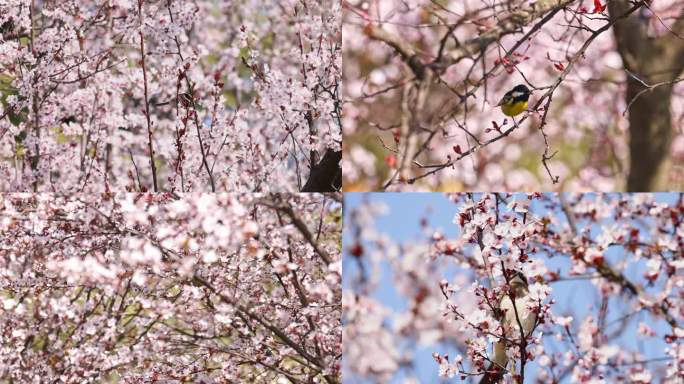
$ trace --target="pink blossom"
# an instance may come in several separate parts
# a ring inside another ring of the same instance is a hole
[[[16,251],[13,255],[0,245],[0,328],[7,329],[0,350],[0,376],[16,382],[33,382],[35,373],[47,380],[69,382],[108,381],[113,373],[123,382],[197,380],[240,382],[275,382],[286,376],[303,382],[311,378],[340,381],[342,338],[339,303],[341,298],[340,259],[339,245],[341,229],[339,196],[311,194],[293,195],[186,194],[107,194],[0,194],[0,232]],[[242,231],[221,232],[219,226],[248,229],[249,237]],[[219,368],[206,371],[207,365]],[[40,224],[33,227],[26,220]],[[204,225],[210,219],[215,225]]]

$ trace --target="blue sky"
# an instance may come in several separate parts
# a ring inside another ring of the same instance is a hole
[[[433,193],[346,193],[345,198],[345,214],[347,214],[365,198],[375,201],[382,201],[389,209],[387,215],[376,218],[376,230],[386,234],[396,242],[407,243],[413,240],[423,242],[425,238],[419,224],[420,218],[427,217],[431,228],[439,229],[449,238],[453,238],[458,232],[457,226],[452,222],[458,207],[441,194]],[[599,301],[596,288],[585,280],[552,283],[553,297],[558,302],[553,307],[554,314],[562,315],[572,310],[577,316],[572,326],[577,327],[584,316],[589,313],[597,314]],[[634,316],[620,338],[615,339],[612,344],[623,346],[630,350],[637,350],[649,358],[665,356],[663,351],[666,346],[662,338],[643,339],[635,337],[637,324],[643,321],[656,330],[660,336],[669,332],[669,326],[662,320],[657,320],[642,312]],[[422,383],[440,383],[437,374],[437,366],[431,355],[434,351],[449,352],[448,346],[436,345],[414,349],[414,375]],[[396,311],[404,311],[407,306],[406,302],[396,291],[392,285],[392,270],[388,263],[382,266],[382,278],[380,287],[371,294],[376,299],[381,301],[388,307]],[[343,259],[343,285],[345,289],[352,289],[349,279],[358,272],[356,265],[345,252]],[[624,309],[625,298],[619,296],[611,299],[606,325],[625,313]],[[570,264],[565,257],[548,258],[543,256],[548,269],[567,271]],[[632,263],[625,273],[632,281],[641,281],[646,262]],[[625,257],[622,248],[614,247],[606,253],[607,261],[613,265]],[[677,194],[658,194],[655,200],[670,203],[677,199]],[[540,214],[548,214],[548,210],[540,204],[532,204],[531,211]],[[534,377],[537,366],[533,362],[526,370],[527,377]],[[406,376],[403,372],[394,377],[392,383],[401,383]],[[445,270],[443,277],[450,281],[456,270]],[[343,238],[343,249],[347,249],[350,234],[346,231]],[[345,383],[359,382],[358,378],[351,379],[344,377]],[[595,226],[591,232],[597,231],[599,226]],[[456,351],[452,350],[451,356],[455,355]],[[448,382],[461,382],[454,379]],[[656,362],[649,366],[655,368]],[[416,346],[404,346],[409,349]]]

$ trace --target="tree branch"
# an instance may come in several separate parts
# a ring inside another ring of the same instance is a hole
[[[148,147],[153,183],[154,192],[158,192],[157,175],[156,165],[154,159],[154,155],[152,131],[151,124],[149,106],[146,65],[144,45],[144,37],[142,29],[142,10],[143,0],[138,0],[138,14],[140,21],[140,26],[141,30],[139,32],[140,38],[140,42],[141,64],[143,73],[144,87],[145,115],[147,124],[148,142]]]

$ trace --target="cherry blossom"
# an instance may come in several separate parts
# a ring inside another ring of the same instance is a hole
[[[89,195],[23,194],[0,194],[0,381],[85,383],[90,382],[288,382],[339,383],[341,379],[341,266],[339,244],[341,233],[341,204],[339,195],[279,195],[106,193]]]
[[[683,183],[684,136],[681,129],[684,119],[684,39],[683,3],[678,0],[639,1],[621,0],[461,0],[365,1],[343,0],[344,110],[344,185],[348,191],[521,191],[641,191],[681,190]],[[506,92],[521,84],[533,90],[526,111],[514,117],[504,115],[497,105]]]
[[[104,0],[74,1],[10,0],[0,3],[0,189],[4,191],[63,192],[154,191],[329,191],[341,188],[338,180],[341,137],[339,86],[341,65],[341,10],[338,1],[256,1]]]
[[[401,194],[347,194],[343,240],[344,258],[343,322],[345,334],[343,372],[345,380],[364,379],[374,382],[431,382],[442,376],[452,382],[478,382],[486,375],[501,373],[506,382],[606,383],[619,382],[652,382],[677,383],[684,379],[682,290],[684,286],[680,265],[683,247],[684,199],[681,194],[529,194],[481,193],[473,194]],[[505,298],[515,298],[520,322],[504,323],[500,306]],[[495,344],[503,343],[508,362],[503,371],[492,368]],[[513,297],[515,271],[523,272],[528,281],[525,297]],[[358,351],[379,350],[372,359]],[[522,337],[521,327],[531,330]],[[433,370],[424,368],[431,360]]]

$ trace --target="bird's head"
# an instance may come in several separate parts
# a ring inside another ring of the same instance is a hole
[[[522,272],[515,270],[517,271],[513,271],[512,277],[510,278],[509,283],[514,293],[515,291],[516,296],[523,296],[527,294],[528,288],[528,282],[526,276]]]
[[[522,95],[529,95],[531,92],[529,88],[525,85],[524,84],[520,84],[515,87],[514,87],[512,91],[515,93]]]

